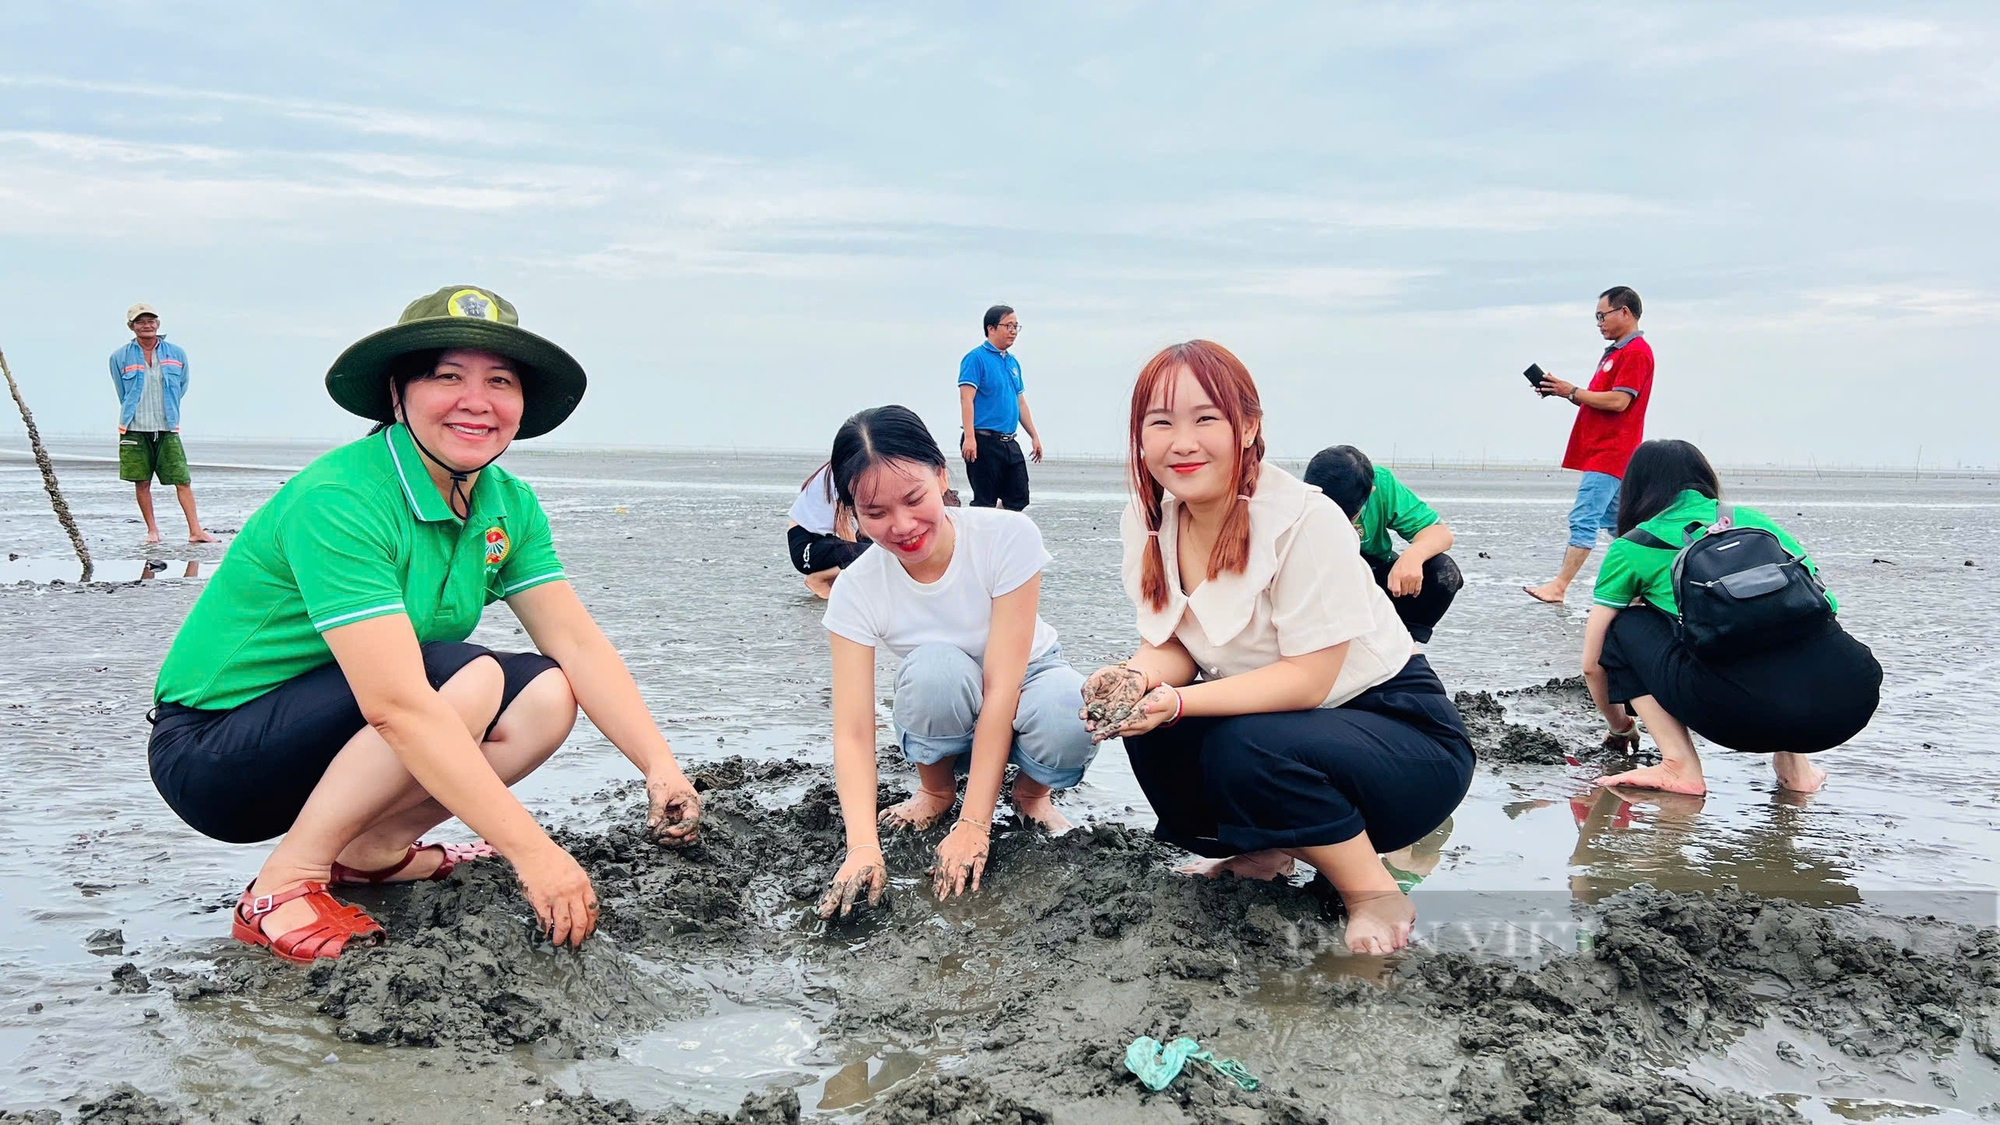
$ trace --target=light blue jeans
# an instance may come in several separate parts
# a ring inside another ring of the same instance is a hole
[[[1579,484],[1574,504],[1569,516],[1570,546],[1591,550],[1597,545],[1599,529],[1611,530],[1615,528],[1616,509],[1621,485],[1621,478],[1593,471],[1585,471]]]
[[[921,766],[953,759],[960,774],[969,769],[974,733],[983,699],[983,672],[980,664],[962,650],[947,644],[926,644],[908,653],[898,669],[894,699],[894,725],[906,759]],[[1014,738],[1008,760],[1029,778],[1055,789],[1073,788],[1097,753],[1079,716],[1084,676],[1065,662],[1058,647],[1028,664],[1013,722]]]

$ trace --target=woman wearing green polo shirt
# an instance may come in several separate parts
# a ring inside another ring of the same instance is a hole
[[[344,352],[325,378],[330,395],[346,410],[381,423],[370,436],[315,459],[250,518],[182,626],[157,680],[149,766],[160,793],[189,826],[220,840],[248,843],[283,836],[235,908],[234,936],[306,964],[383,934],[360,908],[335,902],[328,886],[444,878],[458,862],[497,853],[511,862],[542,925],[556,944],[580,944],[596,926],[598,903],[584,870],[549,837],[507,788],[550,758],[571,730],[578,705],[647,778],[650,826],[665,845],[695,840],[700,806],[623,663],[566,581],[542,510],[529,487],[493,463],[515,439],[543,435],[567,417],[584,393],[585,373],[562,348],[519,328],[514,306],[482,288],[448,287],[411,303],[397,325],[362,339]],[[465,642],[489,602],[505,599],[539,652],[497,653]],[[419,836],[454,814],[488,842],[467,847],[422,844]]]
[[[1805,756],[1843,744],[1868,724],[1878,703],[1882,670],[1868,648],[1844,632],[1831,612],[1809,635],[1727,661],[1706,660],[1684,644],[1675,630],[1678,609],[1672,573],[1678,549],[1691,535],[1718,522],[1721,490],[1715,472],[1698,449],[1685,441],[1655,440],[1637,447],[1621,485],[1614,540],[1600,568],[1584,641],[1583,671],[1594,700],[1610,726],[1607,748],[1637,749],[1641,718],[1661,750],[1661,764],[1599,778],[1599,785],[1637,787],[1700,795],[1707,787],[1689,729],[1732,751],[1771,753],[1779,786],[1804,793],[1818,790],[1826,775]],[[1794,538],[1756,509],[1732,505],[1731,524],[1767,530],[1815,576],[1818,570]],[[1827,606],[1837,612],[1838,602],[1829,592]],[[1637,528],[1647,535],[1627,538]]]

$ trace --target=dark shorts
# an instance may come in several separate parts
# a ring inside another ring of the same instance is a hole
[[[160,483],[174,486],[191,484],[191,478],[183,446],[177,433],[169,431],[149,431],[129,430],[119,437],[120,479],[131,482],[148,482],[157,476]]]
[[[832,534],[813,533],[801,525],[788,528],[788,543],[791,562],[800,574],[811,574],[835,568],[845,568],[873,544],[869,540],[849,541]]]
[[[340,666],[329,664],[298,677],[232,710],[203,710],[165,702],[157,705],[149,747],[149,765],[157,790],[181,819],[200,833],[230,843],[254,843],[286,834],[336,754],[367,725]],[[504,687],[498,719],[532,680],[559,665],[540,653],[498,653],[470,643],[434,642],[422,645],[426,676],[436,689],[478,657],[492,656],[503,669]]]
[[[1600,657],[1612,703],[1650,696],[1668,713],[1711,742],[1729,749],[1750,752],[1815,753],[1847,742],[1866,727],[1878,705],[1883,671],[1867,646],[1851,637],[1834,620],[1818,635],[1731,662],[1710,664],[1694,654],[1676,637],[1672,618],[1643,604],[1620,611],[1607,631]]]
[[[967,478],[973,489],[972,507],[1001,507],[1016,511],[1024,510],[1029,505],[1029,480],[1026,459],[1019,443],[1014,436],[990,430],[974,430],[977,458],[966,463]]]
[[[1424,566],[1422,587],[1416,595],[1399,597],[1391,595],[1391,603],[1416,643],[1429,643],[1435,627],[1449,608],[1463,584],[1463,576],[1454,560],[1447,554],[1442,553],[1427,560]],[[1377,585],[1387,592],[1389,572],[1397,558],[1381,559],[1366,557]]]
[[[1424,656],[1417,655],[1393,678],[1339,707],[1222,717],[1194,717],[1124,741],[1134,772],[1159,819],[1155,835],[1196,855],[1221,857],[1263,850],[1338,844],[1365,831],[1378,854],[1410,845],[1436,829],[1457,807],[1469,787],[1476,759],[1459,715]]]

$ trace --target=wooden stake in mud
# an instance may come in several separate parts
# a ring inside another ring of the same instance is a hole
[[[23,419],[34,456],[57,518],[68,535],[82,565],[81,580],[87,582],[92,578],[93,564],[84,541],[63,497],[50,459],[40,440],[37,428],[15,380],[5,361],[4,352],[0,350],[0,375],[4,375],[7,385]]]

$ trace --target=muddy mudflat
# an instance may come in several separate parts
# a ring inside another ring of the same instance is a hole
[[[626,656],[710,810],[700,846],[668,852],[646,840],[637,779],[590,725],[519,792],[593,875],[606,908],[601,934],[577,954],[540,946],[503,861],[466,865],[445,882],[356,892],[391,942],[306,971],[232,945],[226,912],[263,853],[197,837],[161,805],[146,775],[144,711],[153,670],[221,548],[183,548],[162,567],[85,586],[39,570],[1,588],[0,749],[11,796],[0,844],[0,1122],[774,1122],[819,1118],[889,1122],[1974,1120],[2000,1113],[2000,934],[1994,930],[1996,717],[1982,706],[2000,672],[1982,653],[2000,615],[2000,498],[1990,480],[1752,477],[1728,482],[1740,498],[1784,517],[1825,567],[1849,627],[1888,669],[1882,711],[1857,743],[1820,757],[1833,781],[1809,800],[1775,791],[1763,760],[1710,753],[1707,800],[1595,790],[1601,730],[1573,678],[1585,605],[1538,607],[1516,589],[1555,565],[1568,496],[1561,474],[1404,474],[1457,527],[1467,586],[1428,652],[1473,727],[1483,761],[1466,803],[1437,835],[1388,859],[1418,903],[1420,946],[1390,960],[1347,956],[1336,901],[1313,882],[1196,881],[1175,875],[1114,740],[1064,807],[1084,827],[1059,839],[1005,823],[980,894],[939,903],[923,875],[936,832],[887,838],[893,893],[884,908],[829,926],[812,909],[837,864],[842,832],[830,784],[826,659],[818,611],[781,555],[784,510],[809,460],[523,451],[509,462],[542,493],[577,588]],[[1043,611],[1079,668],[1127,655],[1134,635],[1117,581],[1118,470],[1049,464],[1037,477],[1036,516],[1054,553]],[[1168,1091],[1148,1094],[1122,1067],[1126,1043],[1188,1034],[1259,1076],[1255,1092],[1193,1065]],[[22,465],[0,459],[0,547],[29,560],[59,559],[64,544]],[[104,558],[146,558],[110,472],[65,470],[72,504]],[[210,470],[202,492],[211,524],[237,527],[283,473]],[[523,642],[499,609],[475,638],[500,648]],[[914,779],[885,755],[881,796],[895,799]],[[279,448],[235,461],[302,464],[304,452]]]

